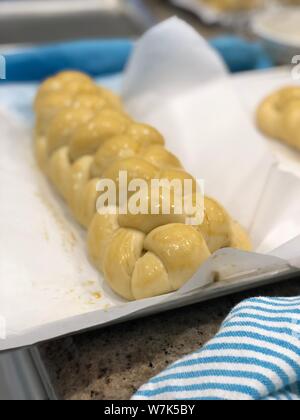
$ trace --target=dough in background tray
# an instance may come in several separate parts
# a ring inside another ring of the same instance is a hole
[[[272,138],[277,139],[291,146],[300,150],[300,87],[294,86],[287,86],[273,93],[263,100],[257,111],[257,124],[261,131],[266,135]]]

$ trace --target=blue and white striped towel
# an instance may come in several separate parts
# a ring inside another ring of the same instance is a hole
[[[171,400],[189,399],[198,400],[300,400],[300,297],[290,298],[264,298],[260,297],[247,300],[238,305],[228,316],[216,337],[201,349],[173,364],[164,371],[138,390],[132,399]]]

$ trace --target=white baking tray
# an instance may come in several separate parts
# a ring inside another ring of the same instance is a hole
[[[184,287],[176,293],[135,302],[127,302],[114,295],[87,259],[85,233],[73,220],[67,208],[37,168],[33,156],[31,132],[32,120],[31,104],[36,87],[32,85],[0,86],[0,178],[0,351],[34,344],[42,341],[163,311],[295,276],[300,268],[300,189],[299,154],[264,138],[255,128],[253,117],[254,109],[265,94],[275,88],[292,82],[290,73],[286,70],[247,74],[233,78],[228,75],[220,58],[192,28],[177,19],[171,19],[148,32],[138,44],[122,81],[118,78],[103,80],[109,86],[121,91],[128,111],[138,120],[151,123],[164,133],[169,148],[179,156],[190,173],[206,180],[206,192],[220,200],[233,215],[248,228],[255,246],[255,254],[225,249],[214,255]]]

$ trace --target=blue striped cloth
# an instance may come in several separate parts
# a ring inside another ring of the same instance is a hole
[[[203,348],[175,363],[138,390],[132,399],[167,400],[283,400],[300,400],[300,297],[290,298],[266,298],[261,297],[247,300],[238,305],[229,315],[223,323],[219,333],[207,344]]]

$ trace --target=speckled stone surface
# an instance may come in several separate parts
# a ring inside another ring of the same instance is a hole
[[[126,323],[109,328],[54,341],[40,346],[40,351],[52,377],[54,386],[60,398],[69,400],[118,399],[129,399],[138,387],[167,366],[181,357],[199,348],[215,335],[222,322],[234,305],[247,297],[263,295],[280,296],[293,296],[300,295],[300,278],[280,284],[255,290],[176,310],[139,320]]]

